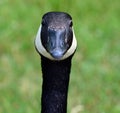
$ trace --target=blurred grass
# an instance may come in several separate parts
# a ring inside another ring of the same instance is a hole
[[[90,0],[92,1],[86,0],[83,1],[79,0],[74,1],[72,0],[61,1],[53,0],[49,1],[47,0],[41,1],[43,0],[20,0],[5,0],[0,2],[0,113],[40,113],[40,100],[42,79],[41,74],[41,69],[39,57],[34,48],[34,39],[36,34],[43,14],[49,11],[64,11],[69,13],[72,15],[74,23],[74,27],[78,43],[78,47],[75,55],[73,59],[73,64],[71,74],[71,78],[69,91],[68,106],[68,113],[70,113],[75,107],[80,105],[83,106],[83,111],[78,113],[120,113],[120,92],[119,88],[120,84],[120,77],[119,73],[120,67],[120,9],[120,0],[113,0]]]

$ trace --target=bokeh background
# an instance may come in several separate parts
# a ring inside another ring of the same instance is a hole
[[[78,43],[78,47],[75,55],[73,59],[72,66],[71,77],[69,90],[68,103],[68,113],[120,113],[120,48],[120,0],[1,0],[0,3],[0,113],[40,113],[41,105],[40,106],[41,95],[42,75],[40,63],[40,57],[36,52],[34,46],[34,40],[43,14],[50,11],[64,11],[69,13],[73,17],[74,27],[75,32]]]

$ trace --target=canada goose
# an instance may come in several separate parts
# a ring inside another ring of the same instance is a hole
[[[71,62],[72,56],[73,56],[76,49],[77,43],[72,25],[73,25],[71,16],[69,14],[62,12],[49,12],[45,14],[44,14],[42,18],[42,21],[37,34],[35,41],[35,47],[38,53],[40,54],[41,58],[41,62],[43,78],[42,92],[41,103],[41,113],[66,113],[67,111],[67,97],[69,81],[69,77],[71,68]]]

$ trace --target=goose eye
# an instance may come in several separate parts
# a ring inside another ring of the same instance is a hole
[[[42,26],[46,25],[45,24],[45,20],[42,20]]]
[[[71,28],[73,26],[73,22],[71,20],[69,25],[70,25]]]

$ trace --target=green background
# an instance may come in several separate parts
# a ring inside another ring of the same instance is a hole
[[[72,64],[71,77],[68,98],[68,113],[120,113],[120,48],[120,0],[1,0],[0,3],[0,113],[40,113],[41,106],[40,104],[41,96],[42,75],[40,63],[40,58],[35,50],[34,45],[34,40],[41,21],[41,18],[43,14],[49,11],[64,11],[69,13],[73,17],[74,27],[75,32],[78,43],[76,54],[74,56]]]

